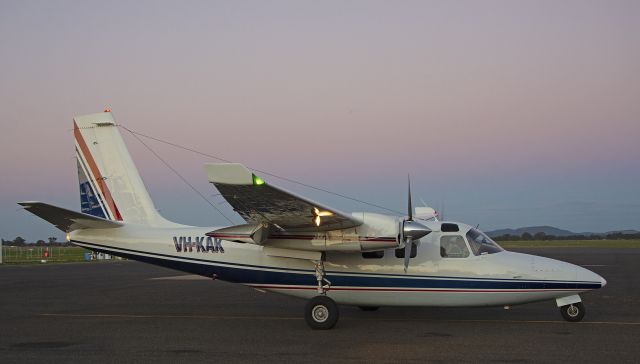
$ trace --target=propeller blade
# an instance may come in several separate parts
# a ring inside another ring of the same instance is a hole
[[[410,175],[408,175],[408,220],[411,221],[413,220],[412,215],[413,217],[411,194],[411,188]]]
[[[412,245],[413,238],[409,235],[406,239],[404,254],[404,272],[406,273],[408,269],[411,252],[413,243]]]

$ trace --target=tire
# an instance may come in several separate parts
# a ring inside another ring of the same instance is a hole
[[[584,306],[582,302],[578,302],[573,304],[560,307],[561,313],[564,319],[569,322],[578,322],[582,320],[585,314],[585,310]]]
[[[317,296],[309,300],[305,307],[305,320],[309,326],[311,328],[315,330],[327,330],[333,328],[337,322],[339,317],[339,312],[338,307],[334,300],[326,296]]]
[[[377,306],[358,306],[360,310],[365,311],[376,311],[380,308]]]

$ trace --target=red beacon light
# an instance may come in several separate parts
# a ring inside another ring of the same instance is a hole
[[[108,107],[107,106],[104,110],[105,113],[110,112],[111,112],[111,109]]]

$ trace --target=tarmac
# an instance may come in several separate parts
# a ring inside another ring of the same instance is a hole
[[[479,362],[517,363],[543,362],[640,362],[640,249],[611,249],[553,248],[517,250],[582,265],[606,278],[608,286],[582,295],[587,317],[580,323],[565,323],[554,301],[515,306],[508,310],[501,308],[383,308],[374,312],[365,312],[353,307],[341,306],[339,323],[332,331],[314,331],[309,329],[303,319],[304,300],[262,292],[246,287],[189,275],[167,269],[130,261],[42,265],[0,266],[0,363],[61,362],[121,363],[232,362]]]

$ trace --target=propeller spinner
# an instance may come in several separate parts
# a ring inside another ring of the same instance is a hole
[[[411,194],[411,190],[410,177],[408,177],[408,218],[402,221],[400,232],[400,241],[405,243],[404,260],[404,270],[406,274],[408,269],[412,246],[414,240],[418,240],[431,232],[431,229],[413,220],[413,212]]]

